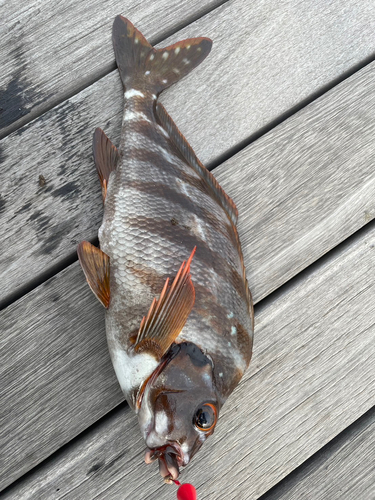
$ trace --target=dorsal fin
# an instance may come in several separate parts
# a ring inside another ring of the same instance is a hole
[[[109,308],[110,296],[110,284],[109,257],[102,251],[87,241],[83,241],[78,246],[77,251],[80,263],[85,275],[87,281],[92,291],[105,308]]]
[[[147,350],[153,353],[157,359],[161,359],[181,332],[193,307],[195,299],[195,290],[190,275],[190,265],[196,249],[194,248],[187,262],[183,262],[171,286],[169,286],[169,277],[166,281],[158,301],[155,297],[147,314],[142,320],[139,330],[135,346],[135,350],[138,352]]]
[[[232,199],[228,196],[210,171],[209,172],[197,157],[194,151],[180,131],[162,104],[159,101],[156,106],[156,114],[162,126],[169,135],[172,142],[188,163],[206,182],[215,198],[224,209],[232,222],[236,225],[238,216],[238,212],[235,204]]]
[[[109,177],[111,172],[115,170],[119,159],[119,154],[117,148],[112,143],[101,128],[97,128],[94,133],[93,142],[93,154],[95,163],[102,188],[103,203],[105,199]]]

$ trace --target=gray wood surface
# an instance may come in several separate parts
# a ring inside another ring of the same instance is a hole
[[[0,137],[77,92],[108,72],[114,69],[115,65],[111,39],[111,30],[114,17],[119,14],[123,14],[139,27],[151,41],[161,40],[192,20],[221,4],[223,0],[154,0],[150,2],[127,0],[120,2],[113,0],[84,2],[71,0],[61,2],[57,0],[48,1],[32,0],[21,4],[17,2],[1,2],[0,7],[1,28],[0,33],[0,57],[1,63],[0,86]]]
[[[198,486],[206,483],[205,498],[246,498],[251,484],[254,498],[274,484],[373,404],[373,381],[367,363],[373,353],[371,344],[374,292],[362,273],[370,259],[363,246],[347,269],[343,258],[333,266],[338,276],[344,266],[345,284],[331,274],[329,289],[321,276],[316,283],[321,294],[316,298],[306,278],[304,295],[287,292],[269,319],[258,314],[259,356],[234,398],[235,404],[224,411],[223,428],[202,456],[203,464],[213,464],[192,478]],[[374,135],[374,67],[372,63],[214,171],[236,202],[241,213],[240,229],[250,281],[257,301],[374,217],[373,139]],[[370,56],[374,49],[374,19],[372,2],[329,2],[286,1],[282,7],[261,3],[251,6],[238,0],[226,4],[181,31],[161,45],[189,36],[208,35],[216,40],[212,56],[191,77],[165,95],[163,101],[204,162],[213,161]],[[1,488],[11,483],[113,408],[122,398],[109,361],[105,343],[102,310],[91,295],[76,263],[0,313]],[[100,193],[91,158],[91,133],[99,125],[117,142],[122,98],[117,72],[112,73],[0,142],[0,187],[1,239],[0,276],[3,300],[44,276],[74,253],[77,241],[95,237],[101,215]],[[8,58],[4,66],[10,68],[3,101],[19,95],[21,114],[38,113],[88,84],[93,75],[105,74],[114,62],[105,55],[111,53],[109,27],[113,18],[95,17],[93,26],[82,23],[81,5],[61,12],[62,44],[54,44],[49,32],[60,23],[49,24],[43,5],[34,3],[9,16],[7,52],[22,63],[19,71]],[[123,498],[125,459],[135,470],[129,477],[129,498],[153,494],[161,483],[142,465],[142,479],[138,478],[141,455],[133,417],[125,410],[124,424],[108,427],[83,450],[72,449],[76,469],[67,461],[37,479],[38,498],[51,498],[62,471],[68,498]],[[147,35],[160,36],[177,27],[175,14],[161,14],[158,28],[143,9],[138,24]],[[25,25],[30,32],[45,31],[44,45],[56,52],[50,72],[44,52],[22,55],[32,43],[25,35]],[[87,70],[99,50],[95,43],[97,29],[108,42],[95,71]],[[87,465],[95,450],[109,457],[105,466]],[[317,319],[309,308],[301,307],[302,296],[316,310],[332,307]],[[240,429],[230,442],[227,461],[222,457],[232,426]],[[323,321],[316,346],[311,340],[313,327]],[[133,435],[125,450],[121,435]],[[249,404],[258,401],[250,414],[252,421],[248,424]],[[222,492],[215,489],[224,472]],[[343,347],[337,328],[347,336]],[[291,342],[284,342],[291,327]],[[285,317],[298,309],[298,317]],[[354,397],[345,397],[348,386]],[[100,481],[104,472],[109,481]]]
[[[205,158],[215,156],[219,144],[223,143],[224,150],[245,138],[265,124],[340,75],[374,52],[375,15],[372,0],[334,0],[328,1],[291,0],[275,3],[232,0],[173,37],[173,41],[185,37],[204,34],[213,38],[215,45],[207,67],[210,79],[199,80],[195,76],[192,81],[200,95],[171,90],[173,115],[188,103],[191,111],[181,118],[182,126],[190,127],[191,117],[196,116],[199,121],[197,135],[193,137],[193,147],[199,143],[200,132],[211,128],[211,137]],[[161,37],[191,17],[219,4],[221,0],[136,2],[128,0],[120,5],[113,0],[100,3],[96,0],[91,3],[69,1],[62,3],[56,0],[47,2],[33,0],[22,7],[16,2],[2,3],[1,19],[5,20],[0,41],[0,60],[5,61],[3,75],[3,120],[5,125],[28,114],[33,117],[78,91],[113,67],[114,59],[111,46],[110,27],[114,16],[121,11],[140,27],[151,40]],[[241,138],[233,137],[233,129],[237,129]]]
[[[255,299],[261,298],[370,220],[375,216],[375,184],[373,139],[375,135],[375,63],[371,63],[261,138],[215,170],[215,175],[237,204],[240,215],[239,229]],[[113,140],[118,141],[121,110],[119,77],[111,83],[109,76],[62,104],[28,126],[0,142],[4,159],[1,188],[3,207],[1,228],[2,252],[0,256],[0,302],[29,282],[52,270],[63,259],[75,253],[76,246],[82,239],[95,239],[102,215],[102,203],[99,185],[91,157],[91,134],[96,125],[102,125]],[[209,126],[201,138],[200,150],[210,141]],[[91,113],[99,101],[101,105],[96,113]],[[45,182],[41,187],[39,175],[44,176]]]
[[[312,460],[302,471],[294,476],[292,482],[287,479],[284,485],[265,495],[264,500],[363,500],[371,500],[375,498],[375,474],[374,459],[375,437],[375,411],[371,411],[353,425],[353,429],[346,430],[343,437],[339,436],[332,445],[328,445],[328,449],[318,453],[316,460]]]
[[[238,204],[240,215],[240,235],[244,243],[245,259],[250,283],[256,301],[343,239],[374,217],[374,175],[373,168],[374,106],[373,79],[374,64],[365,68],[287,121],[215,171],[219,179]],[[111,369],[104,338],[103,313],[86,285],[77,263],[0,313],[0,328],[3,344],[0,354],[0,364],[3,380],[1,404],[5,422],[1,451],[7,473],[3,477],[4,484],[8,484],[94,422],[117,404],[122,399]],[[77,225],[80,217],[93,218],[92,209],[83,210],[73,193],[61,190],[58,216],[62,227],[71,219]],[[52,211],[45,200],[45,214],[39,201],[40,215],[34,219],[41,226],[44,242],[38,247],[43,253],[52,223],[43,218]],[[61,173],[73,182],[80,182],[80,163],[77,159],[74,169]],[[98,211],[101,204],[96,174],[92,170],[85,175],[96,188]],[[74,243],[62,234],[58,250]],[[70,120],[69,107],[60,111],[64,120]],[[48,175],[45,171],[46,186],[35,188],[41,191],[49,186]],[[27,179],[18,176],[19,182],[28,185]],[[88,236],[84,233],[75,237],[82,239]],[[69,177],[75,168],[77,177]],[[38,256],[32,253],[29,262]],[[233,178],[237,179],[237,188],[233,183]],[[60,190],[56,185],[51,192]],[[21,376],[26,386],[20,384]]]
[[[196,484],[200,500],[256,499],[314,453],[375,404],[375,346],[373,341],[375,330],[375,286],[373,278],[375,262],[375,226],[371,223],[366,231],[361,232],[282,290],[257,311],[255,353],[250,369],[224,408],[217,429],[183,474],[182,480]],[[111,499],[171,499],[175,494],[173,487],[162,485],[155,467],[142,464],[143,445],[137,429],[137,422],[130,410],[126,408],[115,412],[5,494],[4,499]],[[93,369],[103,352],[81,363],[83,378],[87,365]],[[308,499],[332,498],[316,495],[313,489]]]

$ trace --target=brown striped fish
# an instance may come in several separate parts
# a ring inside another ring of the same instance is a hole
[[[212,41],[206,38],[188,39],[162,49],[154,49],[140,32],[124,17],[117,16],[113,26],[113,42],[117,63],[124,89],[125,102],[120,145],[116,149],[101,129],[95,129],[93,146],[94,158],[101,184],[104,204],[104,217],[99,232],[100,250],[86,241],[78,246],[79,260],[91,289],[106,309],[106,331],[110,355],[120,385],[130,406],[136,413],[147,448],[145,459],[148,463],[158,459],[161,475],[168,481],[178,478],[180,467],[186,465],[214,430],[222,406],[239,382],[251,359],[253,331],[253,311],[236,224],[238,213],[235,205],[213,176],[202,164],[165,109],[158,101],[159,94],[199,65],[210,52]]]

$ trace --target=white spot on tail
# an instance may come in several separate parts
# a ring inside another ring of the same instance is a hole
[[[165,51],[162,56],[162,57],[164,60],[168,59],[169,55],[170,54],[166,51]]]
[[[129,99],[136,96],[143,97],[144,97],[144,94],[141,92],[135,89],[129,89],[124,93],[124,97],[127,99]]]
[[[231,342],[228,342],[228,347],[231,347],[232,343],[231,345]]]
[[[189,50],[191,46],[189,43],[186,47],[187,50]]]
[[[234,313],[232,312],[230,312],[227,316],[228,319],[230,319],[234,317]]]
[[[237,331],[237,328],[234,326],[232,326],[231,329],[231,334],[232,336],[236,335]]]
[[[137,44],[139,43],[139,39],[136,37],[134,41],[136,45]]]
[[[155,56],[154,54],[151,54],[149,58],[151,60],[153,60]]]
[[[174,51],[176,55],[178,55],[180,51],[180,47],[175,48],[175,51]]]
[[[174,68],[173,71],[175,74],[180,74],[180,71],[176,68]]]
[[[188,65],[190,62],[191,61],[186,58],[183,58],[182,63],[183,61],[185,65]]]
[[[146,76],[150,74],[150,71],[146,71],[145,74]]]
[[[163,79],[162,82],[163,83],[165,84],[169,81],[167,79]]]
[[[221,371],[219,374],[219,377],[223,377],[223,373]]]

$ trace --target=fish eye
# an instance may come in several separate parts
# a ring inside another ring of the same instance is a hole
[[[193,419],[193,423],[198,430],[206,432],[212,430],[215,425],[217,421],[217,411],[216,406],[210,403],[206,403],[199,406],[194,415]]]

